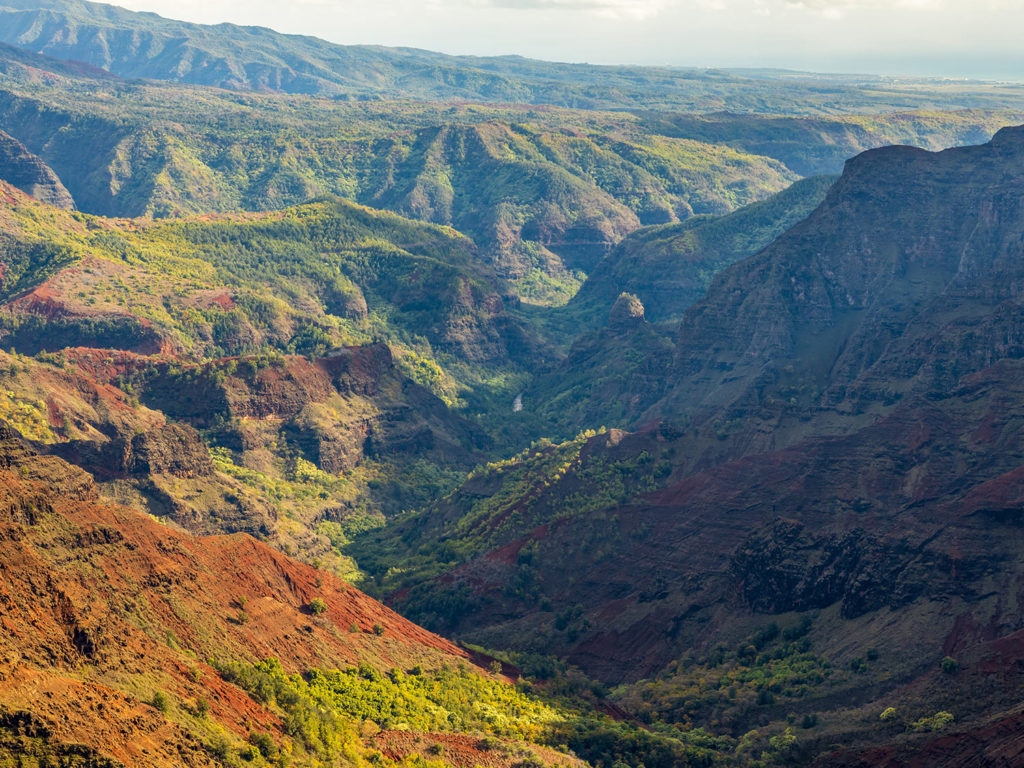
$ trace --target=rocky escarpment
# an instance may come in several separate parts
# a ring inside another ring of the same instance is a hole
[[[729,573],[739,583],[745,602],[756,613],[774,614],[821,609],[838,604],[842,618],[852,619],[885,607],[895,611],[921,597],[935,598],[957,593],[964,582],[981,576],[993,564],[980,561],[965,562],[946,553],[929,549],[923,550],[907,540],[881,540],[860,528],[847,531],[816,534],[804,524],[786,520],[778,520],[755,531],[733,553]]]
[[[565,310],[572,319],[593,330],[579,334],[564,361],[534,378],[524,396],[551,419],[572,425],[627,424],[645,414],[679,382],[669,372],[672,366],[668,337],[676,331],[675,322],[704,294],[715,275],[732,264],[752,255],[809,213],[824,197],[834,177],[820,177],[801,181],[773,197],[721,217],[697,217],[669,226],[644,229],[624,240],[599,262]],[[633,296],[643,309],[640,323],[624,315],[623,295]],[[632,338],[623,334],[632,328]]]
[[[279,659],[290,672],[314,666],[340,668],[361,662],[381,669],[471,662],[462,650],[405,620],[332,575],[297,562],[245,536],[196,539],[125,508],[101,502],[86,474],[57,458],[37,456],[11,431],[0,425],[0,562],[4,564],[0,590],[0,755],[18,763],[17,754],[72,764],[205,767],[217,764],[207,748],[206,728],[211,727],[235,740],[245,739],[254,727],[282,739],[281,718],[221,677],[205,660]],[[324,607],[316,617],[305,608],[316,597]],[[191,727],[201,709],[202,729]],[[157,706],[156,691],[166,704]]]
[[[226,361],[192,370],[157,369],[141,383],[142,401],[174,417],[204,428],[220,424],[220,440],[240,451],[252,449],[268,438],[255,425],[273,425],[314,464],[332,474],[352,467],[364,459],[410,454],[416,456],[432,455],[457,464],[468,464],[487,439],[477,427],[449,411],[436,396],[400,375],[386,344],[339,349],[327,357],[312,362],[302,358],[286,358],[266,364],[253,360]]]
[[[1024,175],[1024,128],[1001,130],[989,144],[932,153],[907,147],[872,150],[852,160],[823,203],[811,216],[787,232],[759,255],[722,273],[705,299],[685,314],[678,335],[675,396],[661,410],[681,410],[702,421],[733,407],[747,414],[771,396],[811,403],[823,395],[822,403],[842,410],[856,410],[915,391],[949,388],[958,377],[1021,353],[1018,328],[1019,232],[1024,223],[1024,208],[1012,190]]]
[[[129,476],[166,475],[183,479],[211,478],[214,474],[214,466],[207,447],[197,431],[188,425],[170,422],[128,435],[118,435],[106,441],[76,440],[54,444],[49,450],[65,459],[85,468],[97,477],[106,479]]]
[[[629,500],[575,514],[590,498],[581,494],[580,477],[606,482],[621,470],[637,485],[637,468],[672,461],[687,448],[678,434],[664,427],[617,437],[615,447],[598,443],[539,494],[527,487],[509,518],[518,522],[542,506],[553,514],[535,516],[540,525],[443,574],[429,589],[395,595],[396,605],[483,645],[510,638],[519,647],[562,655],[597,677],[617,683],[680,678],[675,694],[699,675],[689,666],[739,645],[760,628],[806,626],[809,647],[837,671],[828,685],[804,685],[797,694],[772,693],[785,703],[749,707],[732,726],[737,735],[793,713],[814,713],[829,724],[824,734],[801,734],[811,754],[835,744],[874,746],[902,740],[918,719],[944,710],[955,714],[957,729],[979,728],[1005,743],[991,754],[1015,748],[1006,728],[987,729],[986,723],[1019,706],[1021,617],[1018,586],[1024,570],[1021,501],[1024,496],[1024,423],[1021,361],[1008,360],[968,378],[944,397],[919,398],[896,409],[883,420],[844,436],[809,438],[786,448],[716,465]],[[852,751],[822,765],[928,765],[912,758],[928,737],[923,732],[908,746],[869,752]],[[936,742],[962,756],[981,750],[971,732]],[[511,488],[467,488],[465,492],[494,497]],[[960,666],[954,677],[939,666],[945,656]],[[878,715],[891,706],[901,714],[891,725]],[[492,535],[500,537],[505,518],[491,518]],[[431,514],[444,514],[457,493]],[[655,683],[637,682],[638,696]],[[884,660],[864,667],[866,657]]]
[[[64,209],[75,209],[75,203],[70,194],[52,169],[47,166],[40,158],[28,151],[25,146],[5,132],[0,131],[0,178],[40,201]]]

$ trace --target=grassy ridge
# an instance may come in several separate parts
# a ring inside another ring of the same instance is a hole
[[[113,317],[134,318],[148,323],[173,346],[196,359],[276,351],[316,355],[340,344],[383,339],[410,353],[409,373],[450,400],[456,396],[451,379],[485,374],[489,365],[507,365],[516,352],[491,326],[501,314],[501,281],[474,257],[473,244],[450,229],[420,224],[344,202],[313,203],[272,214],[140,225],[57,211],[25,200],[4,211],[6,237],[0,248],[8,268],[2,290],[8,299],[51,279],[50,288],[83,324],[109,322]],[[18,312],[6,322],[17,326]]]

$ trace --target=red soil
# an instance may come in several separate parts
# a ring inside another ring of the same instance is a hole
[[[277,657],[290,672],[313,666],[336,668],[367,661],[378,668],[428,666],[470,659],[468,652],[406,620],[349,585],[243,535],[196,538],[171,529],[128,509],[99,501],[90,476],[56,458],[31,455],[4,429],[0,429],[0,618],[0,706],[29,710],[49,723],[57,739],[82,743],[131,766],[206,765],[209,760],[143,701],[161,689],[186,711],[199,697],[208,699],[213,717],[243,737],[253,727],[274,728],[277,719],[236,688],[222,681],[203,659],[250,660]],[[326,611],[315,617],[306,608],[315,597],[326,602]]]

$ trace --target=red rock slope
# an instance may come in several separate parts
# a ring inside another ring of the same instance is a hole
[[[5,426],[0,429],[0,680],[0,732],[23,739],[42,738],[100,760],[111,758],[129,766],[210,765],[210,756],[177,725],[146,704],[159,689],[183,710],[208,699],[211,719],[244,737],[252,727],[273,728],[275,717],[242,692],[222,681],[204,659],[254,660],[275,656],[291,671],[310,665],[339,667],[365,660],[377,668],[437,665],[468,658],[458,647],[406,620],[331,575],[295,561],[245,535],[195,539],[130,510],[100,501],[89,475],[59,459],[34,455]],[[315,597],[324,600],[327,610],[315,616],[306,607]]]

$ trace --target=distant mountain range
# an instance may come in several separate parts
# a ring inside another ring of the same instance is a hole
[[[457,57],[417,49],[337,45],[317,38],[281,34],[265,28],[222,24],[211,26],[188,23],[83,0],[4,0],[0,7],[0,41],[62,59],[82,62],[126,78],[145,78],[236,89],[362,99],[413,99],[543,104],[592,109],[662,108],[703,112],[723,110],[785,114],[826,114],[924,108],[1006,108],[1022,98],[1024,87],[873,77],[842,77],[758,70],[738,71],[551,63],[515,57]]]

